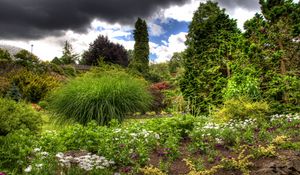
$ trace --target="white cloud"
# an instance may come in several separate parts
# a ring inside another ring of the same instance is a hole
[[[153,21],[153,22],[148,23],[149,28],[149,32],[150,36],[160,36],[165,33],[165,32],[162,26],[161,26],[157,24]]]
[[[60,57],[62,54],[63,43],[67,40],[71,43],[75,52],[81,54],[84,50],[88,49],[90,43],[92,43],[100,34],[107,36],[112,41],[116,43],[122,44],[126,49],[133,49],[134,41],[126,41],[121,39],[117,39],[114,37],[127,37],[131,34],[130,30],[132,29],[128,26],[122,26],[119,24],[109,24],[105,22],[94,20],[91,24],[90,28],[89,28],[87,33],[82,34],[76,33],[72,31],[66,31],[64,35],[59,37],[47,37],[42,39],[36,40],[24,41],[20,41],[0,40],[0,44],[6,44],[16,46],[30,51],[31,47],[31,44],[33,44],[33,53],[35,54],[43,60],[52,60],[55,56]]]
[[[188,22],[192,21],[193,16],[194,12],[199,8],[200,2],[205,2],[205,0],[191,0],[190,2],[182,6],[172,6],[168,9],[164,9],[159,13],[161,17],[167,21],[168,18],[175,19],[175,20]],[[233,10],[226,10],[226,13],[230,15],[231,18],[237,19],[238,28],[243,29],[243,25],[245,21],[253,17],[255,13],[259,12],[259,9],[255,11],[250,11],[246,9],[237,7]]]
[[[234,11],[229,14],[232,18],[237,19],[237,24],[240,29],[243,29],[244,22],[248,21],[247,20],[252,18],[255,14],[256,13],[260,12],[258,11],[248,11],[244,9],[240,8],[236,8]]]
[[[169,18],[178,20],[179,21],[184,21],[188,22],[192,20],[194,12],[195,11],[198,9],[200,2],[205,2],[202,0],[191,0],[190,2],[182,6],[178,6],[176,5],[164,10],[161,11],[163,12],[159,14],[163,14],[163,16],[165,19]]]
[[[173,53],[178,52],[184,51],[186,47],[184,43],[185,42],[187,33],[183,32],[181,32],[175,35],[171,35],[168,40],[164,45],[150,44],[150,52],[157,55],[157,59],[154,61],[159,63],[161,62],[165,62],[170,60],[173,55]]]

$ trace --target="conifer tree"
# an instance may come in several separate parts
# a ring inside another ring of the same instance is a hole
[[[230,60],[232,51],[229,46],[234,35],[239,34],[239,31],[235,20],[229,18],[224,9],[220,9],[217,3],[209,1],[205,3],[201,3],[198,9],[195,13],[192,21],[189,27],[189,31],[186,42],[187,48],[184,55],[183,64],[185,71],[180,83],[180,87],[186,100],[190,103],[190,112],[194,113],[205,113],[209,112],[209,107],[222,103],[222,90],[226,85],[228,76],[230,76],[230,71],[225,60]]]
[[[134,36],[135,42],[133,56],[133,58],[130,64],[130,67],[135,70],[144,75],[145,75],[148,73],[149,69],[149,42],[147,26],[146,21],[141,19],[139,17],[135,24]]]

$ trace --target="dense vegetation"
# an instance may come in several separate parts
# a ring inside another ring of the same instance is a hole
[[[99,35],[97,39],[91,44],[90,45],[89,50],[84,53],[81,62],[82,64],[91,65],[97,65],[100,63],[99,62],[103,61],[107,63],[118,64],[124,66],[128,66],[128,57],[127,53],[125,49],[122,45],[113,43],[105,36]]]
[[[275,171],[290,174],[299,174],[300,131],[300,81],[299,77],[300,49],[300,3],[278,0],[260,0],[262,13],[256,15],[244,24],[244,32],[237,28],[236,20],[232,19],[214,2],[201,3],[190,24],[186,42],[187,49],[183,52],[174,54],[169,62],[157,64],[149,64],[149,41],[146,21],[140,18],[136,21],[134,33],[135,45],[133,51],[126,51],[123,46],[113,43],[100,34],[81,58],[73,52],[71,43],[65,42],[62,57],[45,62],[26,50],[22,50],[12,55],[7,51],[0,48],[0,175],[15,174],[112,174],[116,175],[131,174],[159,175],[172,174],[204,175],[241,174],[245,175],[252,174],[260,175],[269,174]]]
[[[81,77],[79,77],[70,81],[64,86],[58,89],[52,94],[50,95],[49,104],[49,108],[55,112],[60,117],[60,121],[65,122],[74,119],[78,122],[85,125],[93,120],[94,120],[100,125],[107,125],[113,118],[119,121],[123,121],[126,115],[136,112],[147,111],[151,103],[151,97],[146,87],[146,82],[133,77],[124,72],[115,72],[111,71],[109,72],[91,73]]]

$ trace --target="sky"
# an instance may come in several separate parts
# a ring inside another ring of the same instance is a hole
[[[152,62],[164,62],[170,60],[174,52],[182,52],[186,47],[184,43],[188,28],[193,16],[193,12],[198,8],[200,2],[205,2],[205,0],[0,0],[0,44],[6,44],[16,46],[30,51],[33,44],[33,53],[43,60],[52,60],[55,56],[60,57],[62,54],[63,43],[67,40],[72,44],[74,51],[79,54],[88,49],[89,45],[101,34],[107,36],[111,41],[121,44],[127,49],[133,49],[134,44],[133,33],[135,22],[139,16],[147,21],[150,43],[150,58]],[[226,12],[232,18],[237,19],[238,27],[243,29],[243,23],[248,19],[252,18],[254,14],[260,11],[258,0],[216,0],[222,8],[226,8]]]

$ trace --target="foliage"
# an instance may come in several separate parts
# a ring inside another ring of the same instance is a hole
[[[142,18],[138,18],[135,24],[134,36],[135,42],[133,54],[133,58],[130,63],[130,68],[134,69],[135,70],[144,75],[148,73],[149,69],[149,42],[147,25],[146,21],[141,19]]]
[[[22,96],[18,87],[19,86],[17,86],[13,83],[10,89],[9,88],[5,96],[8,98],[9,98],[17,102],[21,100],[22,98]]]
[[[159,169],[155,167],[151,166],[147,166],[145,167],[140,169],[141,172],[145,175],[167,175],[164,173]]]
[[[54,77],[50,75],[46,74],[39,75],[33,72],[25,70],[21,70],[15,74],[12,78],[12,83],[18,87],[23,99],[24,99],[30,102],[37,102],[42,99],[52,90],[56,88],[60,85],[59,81]]]
[[[168,70],[168,63],[158,63],[154,64],[150,64],[149,70],[149,74],[153,74],[158,76],[160,81],[168,81],[170,78],[170,74]]]
[[[4,50],[0,48],[0,61],[8,61],[8,62],[12,61],[12,60],[11,56],[7,50]]]
[[[300,48],[300,42],[296,41],[299,34],[299,22],[300,18],[299,13],[300,8],[299,3],[295,3],[292,1],[278,1],[260,0],[262,14],[257,14],[245,23],[245,36],[248,41],[248,49],[245,49],[247,53],[252,59],[252,65],[255,65],[257,71],[261,76],[261,82],[262,96],[271,102],[271,107],[274,112],[284,112],[297,111],[298,109],[292,106],[299,106],[299,101],[295,101],[295,97],[298,96],[298,91],[294,90],[296,86],[299,86],[299,78],[294,77],[298,77]]]
[[[16,130],[23,129],[28,129],[32,131],[38,131],[40,128],[42,123],[40,114],[36,113],[33,109],[24,103],[23,102],[17,103],[14,101],[8,99],[0,98],[0,117],[1,121],[0,128],[0,136],[4,136]]]
[[[62,67],[63,69],[64,74],[71,77],[75,77],[76,75],[76,69],[71,65],[65,65]]]
[[[0,97],[4,96],[6,94],[10,87],[10,82],[8,78],[3,76],[4,77],[0,76]]]
[[[253,148],[253,154],[256,158],[263,157],[275,157],[277,155],[276,151],[276,147],[272,144],[271,144],[267,146],[258,145],[258,147],[257,148]]]
[[[239,154],[237,158],[223,158],[222,161],[222,165],[223,165],[225,169],[233,169],[240,170],[243,174],[244,175],[249,175],[250,173],[249,167],[253,166],[253,164],[249,159],[253,158],[253,155],[246,155],[245,152],[247,150],[243,149]]]
[[[156,113],[160,113],[162,110],[166,108],[166,104],[164,103],[164,99],[165,97],[163,93],[163,91],[169,89],[170,87],[170,85],[166,82],[159,82],[161,83],[156,83],[151,85],[149,90],[151,94],[153,97],[153,101],[151,105],[151,111],[155,111]]]
[[[33,133],[28,130],[26,130],[20,129],[22,130],[17,130],[13,132],[10,132],[8,135],[4,136],[0,136],[0,158],[1,156],[0,163],[0,171],[6,172],[8,173],[12,172],[12,174],[19,174],[21,173],[23,168],[29,161],[29,156],[33,148],[34,148],[35,142],[37,138]]]
[[[223,168],[223,165],[216,165],[212,167],[208,170],[200,170],[200,171],[196,169],[195,165],[189,160],[188,159],[184,159],[185,162],[188,167],[189,167],[190,171],[188,174],[189,175],[212,175],[216,174],[218,170]]]
[[[67,41],[66,40],[64,46],[63,51],[63,55],[60,59],[63,64],[75,64],[78,58],[78,55],[73,53],[73,49],[71,44]]]
[[[272,140],[280,140],[284,139],[281,135],[288,135],[293,139],[298,138],[299,134],[297,128],[300,123],[300,118],[299,114],[290,114],[286,115],[278,115],[270,116],[270,121],[255,121],[247,122],[233,121],[229,123],[218,124],[213,122],[212,118],[201,116],[195,117],[191,115],[179,115],[169,118],[159,118],[144,120],[129,120],[121,125],[114,121],[109,127],[105,126],[99,126],[94,122],[89,123],[86,127],[78,124],[62,127],[55,131],[44,131],[38,137],[26,131],[22,130],[0,138],[1,143],[5,140],[5,144],[0,145],[0,168],[0,172],[21,174],[31,170],[30,174],[109,174],[118,173],[125,174],[127,173],[136,174],[140,173],[141,167],[145,167],[156,172],[157,168],[151,167],[149,158],[152,158],[153,154],[157,154],[165,164],[158,165],[163,172],[168,172],[161,166],[168,167],[170,161],[177,159],[180,154],[182,149],[182,143],[194,144],[203,143],[202,148],[207,150],[207,153],[203,152],[198,152],[197,156],[188,157],[187,165],[191,168],[190,175],[197,175],[218,173],[218,171],[224,169],[241,171],[247,174],[254,152],[259,145],[266,144]],[[279,146],[283,149],[292,149],[299,150],[299,142],[286,142]],[[253,141],[248,142],[247,135],[258,136],[266,132],[271,136],[270,140],[263,138],[255,137]],[[208,166],[202,164],[201,160],[214,154],[214,160],[208,157],[211,162]],[[223,157],[218,150],[225,150],[230,156]],[[94,166],[94,160],[101,159],[100,166]],[[235,139],[234,144],[230,144],[226,139],[231,137]],[[249,135],[244,133],[252,131]],[[186,138],[191,138],[188,143]],[[280,127],[276,130],[271,128]],[[91,161],[91,157],[96,159]],[[200,162],[196,163],[199,158]]]
[[[227,87],[223,90],[224,96],[224,100],[228,100],[233,98],[237,98],[241,96],[244,96],[254,100],[258,100],[261,99],[261,93],[259,87],[260,87],[260,83],[259,79],[255,77],[256,76],[250,73],[254,71],[250,69],[246,70],[245,68],[242,73],[236,73],[231,76],[228,80]]]
[[[106,37],[102,35],[99,35],[97,39],[92,43],[91,43],[88,51],[84,52],[83,57],[81,61],[82,64],[91,65],[98,65],[99,61],[101,61],[102,58],[105,63],[107,63],[118,64],[125,67],[128,66],[128,57],[127,53],[125,49],[122,45],[113,43]]]
[[[192,21],[189,27],[189,31],[186,42],[187,48],[184,55],[183,64],[185,71],[180,82],[180,87],[184,97],[191,105],[191,112],[194,114],[198,112],[203,113],[208,113],[210,107],[220,104],[222,101],[222,94],[221,92],[227,82],[226,77],[230,76],[230,71],[226,63],[228,61],[233,57],[235,41],[233,36],[240,34],[235,20],[229,18],[224,9],[222,11],[217,4],[210,1],[206,3],[201,3],[198,9],[195,13]]]
[[[183,52],[179,53],[180,52],[175,52],[169,62],[168,67],[169,65],[169,70],[170,74],[173,74],[177,72],[180,67],[182,67],[183,62],[183,58],[184,54],[183,56],[184,53]]]
[[[31,53],[26,50],[22,50],[19,52],[15,55],[14,55],[16,59],[16,63],[25,67],[29,69],[33,69],[35,66],[35,65],[39,63],[39,61],[38,57]]]
[[[82,124],[86,124],[92,120],[94,120],[100,125],[107,125],[112,119],[116,119],[120,121],[124,120],[124,119],[127,114],[143,110],[147,110],[151,101],[151,95],[146,91],[146,83],[129,75],[124,72],[102,72],[99,74],[89,74],[72,80],[67,84],[53,93],[49,104],[50,108],[54,113],[59,115],[59,120],[61,121],[74,120]]]
[[[73,48],[69,41],[65,41],[63,49],[63,53],[62,57],[58,58],[59,57],[56,57],[50,62],[57,65],[75,64],[78,59],[79,55],[74,53]]]
[[[267,103],[262,101],[259,101],[255,102],[249,99],[244,97],[239,97],[241,98],[226,100],[224,103],[223,107],[222,107],[214,113],[214,117],[218,120],[221,121],[226,122],[232,119],[235,120],[258,119],[259,121],[266,120],[265,116],[269,113],[269,107]]]

